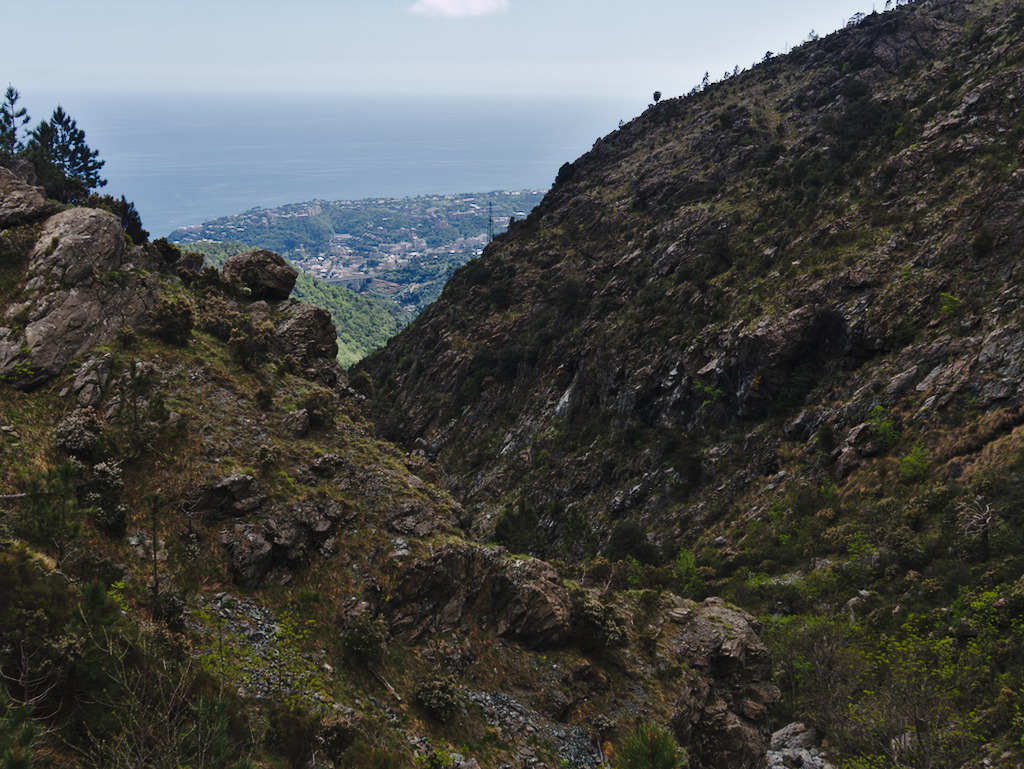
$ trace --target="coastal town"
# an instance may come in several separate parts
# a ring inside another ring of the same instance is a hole
[[[254,248],[265,248],[280,253],[300,269],[331,284],[347,287],[354,291],[389,297],[414,314],[436,297],[453,270],[480,254],[491,238],[507,229],[510,220],[524,218],[543,196],[543,191],[501,191],[480,194],[434,195],[399,199],[381,198],[353,201],[315,201],[267,209],[260,208],[174,231],[168,239],[182,246],[203,243],[243,243]]]

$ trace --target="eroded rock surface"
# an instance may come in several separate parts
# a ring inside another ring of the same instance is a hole
[[[222,272],[225,280],[248,290],[251,298],[259,300],[286,300],[294,287],[297,276],[297,270],[278,254],[265,250],[258,250],[230,257],[224,265]]]
[[[758,636],[759,624],[751,615],[724,604],[720,599],[711,598],[698,605],[687,601],[670,616],[678,627],[670,643],[679,657],[696,671],[675,706],[672,725],[681,744],[688,746],[698,757],[702,764],[730,769],[749,769],[758,766],[768,746],[767,719],[768,707],[778,699],[779,692],[772,682],[771,655]]]
[[[47,199],[42,188],[31,185],[7,168],[0,167],[0,229],[16,226],[38,220],[53,213],[59,206]]]
[[[551,565],[536,559],[511,559],[504,550],[461,544],[443,547],[430,558],[416,562],[404,571],[387,609],[394,632],[408,632],[416,639],[429,633],[450,631],[471,616],[494,626],[498,634],[533,648],[553,647],[565,642],[571,634],[571,603],[565,586]]]
[[[54,377],[70,362],[96,345],[110,341],[120,328],[137,324],[155,304],[157,277],[145,270],[153,266],[155,257],[147,247],[128,249],[119,221],[113,215],[93,209],[75,208],[57,214],[47,220],[29,258],[25,283],[17,300],[8,307],[0,323],[0,377],[23,389],[30,389]]]

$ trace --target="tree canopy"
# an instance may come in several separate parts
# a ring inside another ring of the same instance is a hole
[[[105,186],[106,181],[98,174],[105,162],[98,159],[98,151],[89,148],[85,140],[85,133],[67,113],[58,104],[49,121],[41,122],[30,133],[24,152],[34,165],[40,182],[51,196],[63,202],[80,202],[95,188]]]

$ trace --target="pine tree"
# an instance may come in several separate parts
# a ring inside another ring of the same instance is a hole
[[[3,101],[0,105],[0,160],[13,157],[25,147],[19,138],[19,131],[28,123],[30,119],[25,108],[17,106],[21,95],[18,90],[9,84],[6,90]]]
[[[98,175],[105,161],[98,160],[98,152],[89,148],[85,140],[85,134],[59,105],[49,121],[40,123],[31,132],[25,151],[35,166],[39,180],[49,195],[60,201],[69,203],[78,202],[85,198],[90,190],[105,185],[106,181]]]

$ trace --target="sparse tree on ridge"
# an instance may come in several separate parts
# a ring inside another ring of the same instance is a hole
[[[0,105],[0,159],[13,157],[25,147],[19,138],[19,132],[30,120],[25,107],[17,107],[20,96],[19,91],[9,84],[6,90],[3,101]]]

